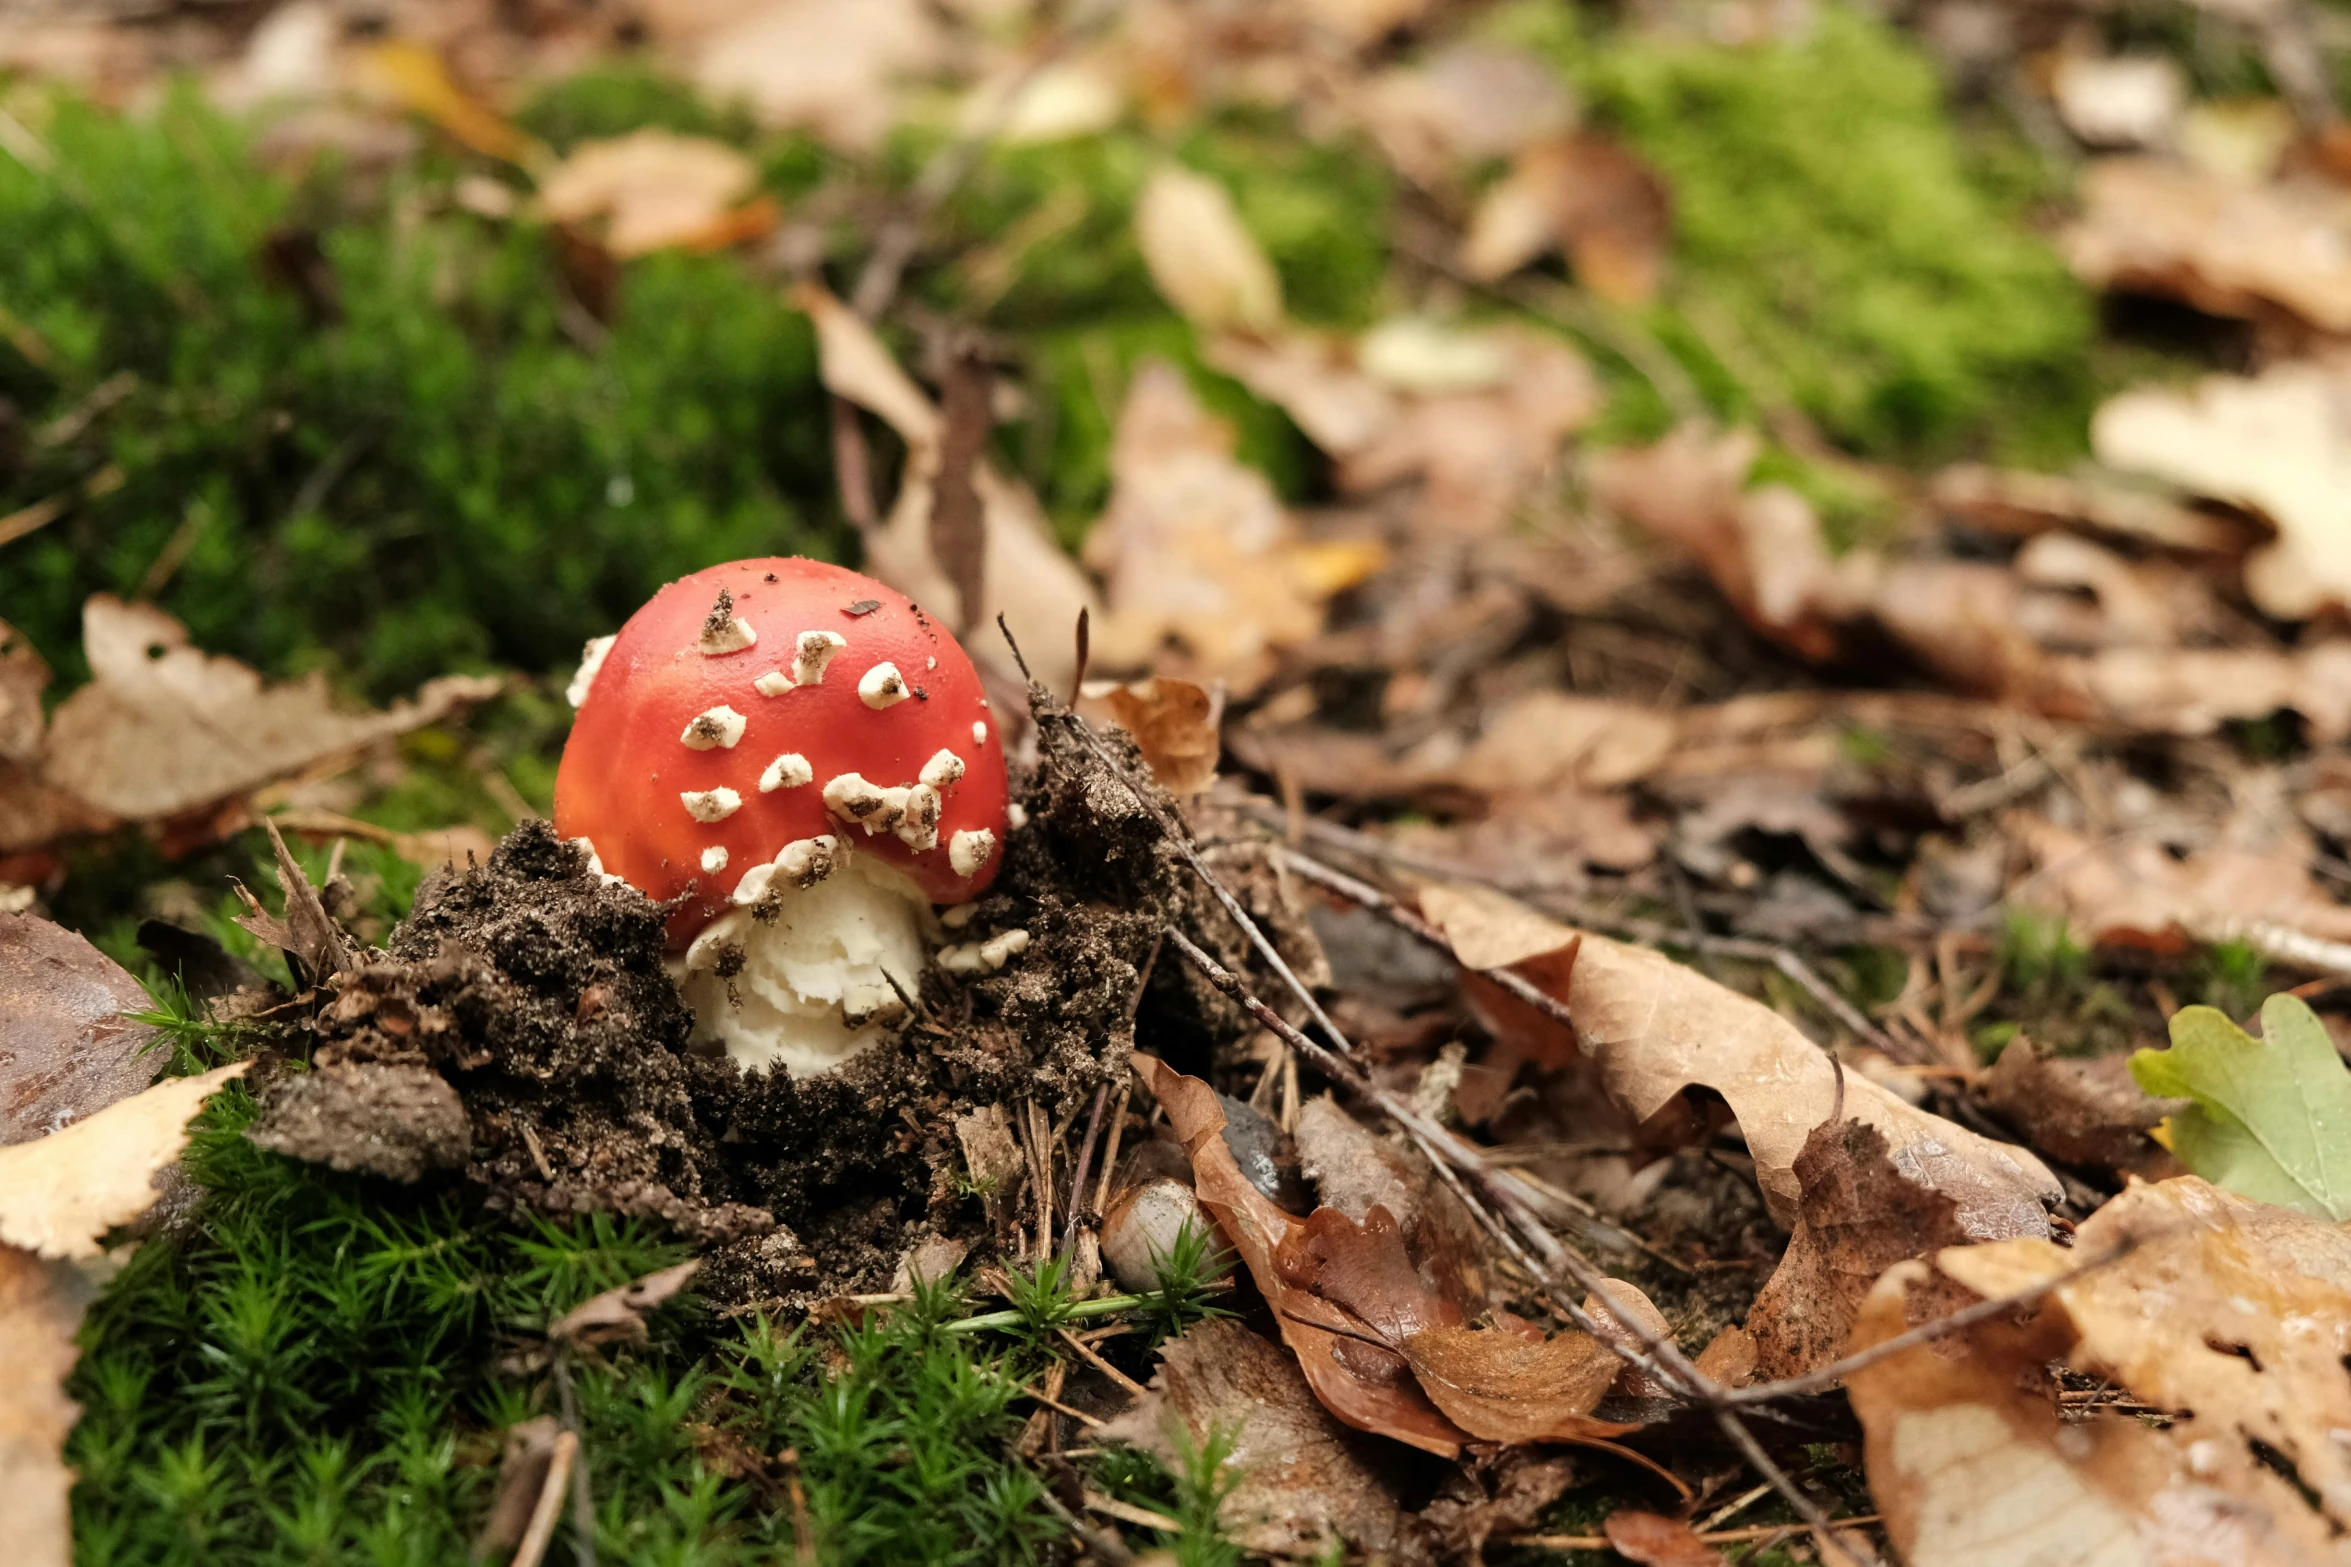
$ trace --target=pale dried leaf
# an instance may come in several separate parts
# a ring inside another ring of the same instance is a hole
[[[2332,900],[2310,869],[2314,846],[2300,826],[2279,813],[2247,809],[2221,824],[2216,841],[2180,859],[2146,835],[2119,835],[2094,840],[2030,813],[2014,812],[2003,819],[2003,830],[2026,854],[2035,873],[2017,888],[2017,899],[2028,906],[2063,914],[2089,940],[2175,952],[2196,941],[2255,940],[2265,931],[2288,931],[2330,942],[2351,942],[2351,909]]]
[[[2279,365],[2256,377],[2209,376],[2188,393],[2146,387],[2123,393],[2101,407],[2092,422],[2092,440],[2101,461],[2119,469],[2148,474],[2197,494],[2254,509],[2276,525],[2279,539],[2246,558],[2245,589],[2264,612],[2286,619],[2305,619],[2332,605],[2351,604],[2351,381],[2327,365],[2298,361]],[[2351,251],[2342,262],[2343,326],[2351,328]]]
[[[1594,790],[1617,788],[1649,776],[1674,749],[1680,729],[1672,714],[1648,707],[1541,689],[1516,697],[1488,718],[1485,728],[1449,772],[1450,781],[1483,794],[1533,793],[1569,785]]]
[[[176,1159],[188,1140],[187,1124],[215,1089],[246,1072],[251,1062],[235,1062],[199,1076],[168,1079],[36,1141],[0,1147],[0,1244],[24,1248],[44,1258],[78,1260],[99,1256],[104,1234],[143,1215],[157,1199],[153,1178]]]
[[[589,1345],[620,1341],[641,1342],[647,1337],[646,1315],[678,1294],[700,1269],[700,1259],[689,1260],[641,1277],[597,1295],[558,1318],[548,1329],[549,1339]]]
[[[1243,224],[1227,190],[1210,177],[1170,165],[1154,172],[1137,200],[1134,221],[1137,242],[1157,288],[1181,314],[1203,329],[1245,328],[1263,331],[1279,325],[1283,312],[1279,280],[1271,264]]]
[[[1417,65],[1387,71],[1366,86],[1359,108],[1368,129],[1388,159],[1423,184],[1440,184],[1453,174],[1455,165],[1511,156],[1531,144],[1564,134],[1573,124],[1577,106],[1557,73],[1528,53],[1504,46],[1472,41],[1447,45]]]
[[[1528,967],[1572,954],[1572,963],[1529,973],[1569,1005],[1583,1052],[1593,1061],[1611,1098],[1637,1121],[1647,1121],[1692,1084],[1710,1088],[1727,1100],[1747,1142],[1766,1203],[1785,1223],[1795,1220],[1802,1188],[1793,1165],[1813,1129],[1831,1117],[1839,1097],[1838,1073],[1828,1055],[1781,1015],[1658,953],[1559,925],[1498,892],[1479,887],[1430,885],[1420,891],[1421,912],[1448,935],[1465,967]],[[1846,1116],[1878,1128],[1903,1172],[1954,1200],[1967,1233],[2045,1233],[2045,1212],[2062,1194],[2053,1176],[2029,1153],[1989,1140],[1908,1104],[1867,1079],[1848,1076],[1842,1089]]]
[[[1917,1347],[1853,1374],[1848,1389],[1866,1431],[1870,1482],[1897,1547],[1914,1567],[1970,1567],[1989,1561],[2252,1565],[2351,1561],[2343,1536],[2351,1405],[2340,1358],[2351,1345],[2351,1241],[2340,1227],[2221,1193],[2190,1176],[2152,1185],[2134,1184],[2083,1224],[2074,1250],[2031,1239],[1948,1249],[1935,1259],[1940,1272],[1988,1298],[2047,1283],[2127,1239],[2136,1249],[2051,1291],[2022,1330],[1998,1318],[1934,1346]],[[2052,1352],[2173,1418],[2163,1427],[2099,1412],[2061,1422],[2046,1395],[2022,1390]],[[1908,1297],[1931,1273],[1921,1262],[1890,1269],[1865,1302],[1851,1345],[1858,1350],[1895,1336],[1918,1318]]]
[[[633,257],[666,248],[692,245],[721,230],[731,209],[757,187],[757,170],[747,155],[724,143],[648,127],[621,137],[581,141],[541,180],[540,199],[543,211],[553,221],[576,224],[604,219],[604,246],[616,256]]]
[[[2351,331],[2351,255],[2339,237],[2351,219],[2351,196],[2322,181],[2269,185],[2227,179],[2188,165],[2143,158],[2117,158],[2094,163],[2080,181],[2084,215],[2062,236],[2061,247],[2074,271],[2093,286],[2172,295],[2210,314],[2256,318],[2280,306],[2326,332]]]
[[[452,676],[429,681],[414,699],[379,713],[347,713],[335,707],[322,675],[274,685],[231,658],[209,656],[190,644],[185,628],[158,609],[100,594],[84,605],[84,647],[94,677],[56,709],[44,747],[44,779],[96,811],[129,820],[154,820],[198,811],[320,762],[438,721],[465,703],[485,700],[503,688],[496,678]],[[0,826],[0,851],[32,845],[13,821]]]
[[[1112,448],[1114,488],[1108,510],[1087,536],[1085,556],[1104,578],[1109,614],[1095,623],[1096,657],[1114,667],[1146,666],[1166,641],[1179,645],[1189,666],[1247,692],[1269,674],[1276,651],[1314,636],[1322,627],[1322,605],[1290,517],[1263,474],[1235,459],[1232,426],[1204,410],[1178,371],[1156,360],[1140,368],[1130,387]]]
[[[0,1246],[0,1360],[9,1370],[0,1381],[0,1520],[4,1520],[12,1560],[26,1567],[72,1567],[73,1551],[69,1496],[77,1475],[62,1459],[62,1448],[81,1410],[62,1388],[78,1357],[77,1337],[87,1310],[109,1270],[103,1263],[45,1260],[16,1246]]]
[[[2077,138],[2090,145],[2107,148],[2159,147],[2170,139],[2187,99],[2187,84],[2178,66],[2167,55],[2104,56],[2068,53],[2058,60],[2051,85],[2060,117]]]
[[[852,152],[876,148],[897,117],[900,79],[932,71],[946,62],[947,41],[939,22],[916,0],[777,0],[701,33],[691,44],[694,81],[714,97],[743,101],[765,125],[809,130],[830,145]]]
[[[154,1028],[129,1021],[125,1014],[147,1010],[152,1004],[141,984],[80,935],[28,914],[0,914],[0,1144],[24,1143],[56,1131],[146,1087],[165,1063]]]
[[[4,621],[0,621],[0,764],[32,762],[38,757],[46,724],[40,697],[50,678],[50,668],[30,642]]]
[[[1620,1509],[1605,1519],[1604,1532],[1613,1552],[1644,1567],[1718,1567],[1724,1560],[1721,1554],[1703,1542],[1686,1523],[1652,1513],[1630,1509]]]

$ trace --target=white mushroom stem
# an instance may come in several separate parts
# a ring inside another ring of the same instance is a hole
[[[705,929],[671,969],[695,1018],[695,1041],[722,1050],[746,1070],[785,1070],[804,1077],[832,1070],[883,1041],[906,1010],[899,991],[911,995],[920,983],[931,926],[929,905],[913,881],[872,856],[855,854],[829,836],[788,843],[773,863],[748,870],[733,895],[736,906]]]

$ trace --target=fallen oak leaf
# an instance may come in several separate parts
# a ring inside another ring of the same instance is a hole
[[[2262,1038],[2256,1039],[2214,1007],[2183,1007],[2169,1019],[2170,1048],[2138,1051],[2130,1059],[2131,1074],[2146,1092],[2191,1101],[2169,1119],[2170,1146],[2189,1171],[2231,1192],[2340,1224],[2351,1217],[2351,1075],[2324,1024],[2303,1000],[2287,992],[2270,996],[2262,1008]]]
[[[1699,1538],[1687,1523],[1637,1509],[1620,1509],[1609,1515],[1602,1526],[1610,1547],[1616,1554],[1645,1567],[1720,1567],[1724,1556]]]
[[[145,1088],[166,1062],[154,1048],[157,1031],[128,1017],[152,1005],[140,983],[79,935],[30,914],[0,914],[0,1144],[24,1143],[59,1130]]]
[[[1846,1384],[1866,1432],[1868,1477],[1895,1544],[1912,1567],[1969,1567],[1989,1561],[2189,1563],[2254,1567],[2351,1559],[2342,1534],[2351,1407],[2339,1360],[2351,1343],[2351,1236],[2338,1226],[2225,1194],[2192,1176],[2129,1187],[2081,1225],[2079,1251],[2116,1253],[2104,1267],[2079,1270],[2070,1251],[2032,1239],[1956,1248],[1890,1269],[1865,1302],[1851,1348],[1860,1353],[1910,1329],[1909,1292],[1936,1270],[1994,1301],[2035,1286],[2049,1290],[2022,1327],[2006,1314],[1854,1370]],[[2172,1417],[2161,1427],[2094,1409],[2063,1421],[2049,1398],[2024,1390],[2054,1354]]]
[[[576,225],[603,219],[605,248],[615,257],[630,258],[667,248],[703,245],[713,236],[730,233],[729,214],[757,188],[758,171],[746,155],[724,143],[647,126],[622,137],[582,141],[540,179],[540,207],[551,221]]]

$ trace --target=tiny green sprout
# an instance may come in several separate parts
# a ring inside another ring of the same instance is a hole
[[[1186,1221],[1166,1250],[1153,1247],[1152,1259],[1161,1287],[1140,1297],[1142,1314],[1152,1321],[1154,1344],[1181,1334],[1187,1327],[1214,1316],[1229,1314],[1213,1303],[1213,1296],[1225,1287],[1224,1276],[1233,1258],[1213,1227]]]
[[[1196,1441],[1179,1425],[1171,1432],[1175,1447],[1173,1476],[1180,1533],[1170,1543],[1179,1567],[1237,1567],[1243,1559],[1242,1550],[1219,1532],[1220,1509],[1242,1478],[1232,1460],[1238,1434],[1235,1427],[1220,1423],[1211,1427],[1203,1440]]]
[[[192,1076],[250,1055],[266,1031],[241,1021],[214,1019],[194,1000],[181,980],[172,976],[148,987],[155,1005],[147,1010],[125,1014],[130,1021],[153,1028],[159,1034],[148,1049],[168,1048],[171,1056],[165,1070],[171,1076]]]
[[[1007,1294],[1022,1337],[1033,1343],[1040,1342],[1069,1321],[1079,1302],[1071,1290],[1069,1262],[1063,1255],[1041,1256],[1029,1270],[1006,1269]]]

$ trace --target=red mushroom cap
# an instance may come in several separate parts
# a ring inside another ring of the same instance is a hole
[[[842,567],[802,558],[765,558],[717,565],[668,584],[626,622],[591,678],[562,758],[554,796],[557,832],[591,842],[605,870],[661,900],[695,889],[670,923],[671,944],[680,946],[727,907],[743,876],[795,842],[827,835],[903,870],[934,903],[969,901],[993,881],[1006,829],[1008,782],[1000,736],[976,670],[955,639],[896,590]]]

